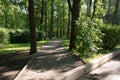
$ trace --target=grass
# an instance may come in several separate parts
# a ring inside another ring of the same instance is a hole
[[[29,50],[30,48],[30,44],[28,43],[21,43],[17,44],[10,44],[7,46],[0,49],[0,54],[4,54],[13,53],[20,51]],[[38,41],[37,44],[38,48],[42,45],[46,43],[48,41]]]
[[[80,56],[80,58],[84,60],[84,61],[88,63],[88,62],[92,62],[91,61],[99,58],[112,51],[114,51],[120,49],[120,44],[119,44],[115,46],[115,48],[110,50],[106,49],[101,50],[100,52],[96,54],[96,53],[91,54],[90,57],[87,58],[83,56]],[[68,49],[69,45],[69,40],[68,39],[64,39],[62,43],[62,46],[67,49]],[[73,51],[74,52],[78,53],[79,52]]]
[[[0,71],[0,74],[4,74],[4,72],[8,72],[12,70],[12,71],[15,70],[19,70],[23,68],[26,63],[27,65],[27,63],[31,58],[32,56],[27,53],[29,52],[24,52],[24,50],[29,50],[30,43],[29,45],[29,43],[26,43],[22,44],[10,44],[6,47],[4,47],[0,49],[0,67],[4,67],[9,69],[2,71]],[[39,48],[44,44],[49,41],[40,41],[38,42],[37,43],[38,48]]]

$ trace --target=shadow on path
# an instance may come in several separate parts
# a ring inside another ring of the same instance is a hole
[[[43,46],[42,47],[40,50],[40,52],[36,54],[32,61],[31,62],[28,66],[24,73],[22,75],[20,79],[21,80],[25,80],[26,78],[26,80],[30,79],[35,80],[44,80],[49,79],[58,75],[65,72],[70,70],[83,64],[80,60],[80,59],[72,55],[71,52],[61,47],[61,41],[59,40],[55,40],[57,41],[53,41]]]

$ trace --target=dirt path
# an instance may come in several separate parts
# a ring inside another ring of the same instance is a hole
[[[83,64],[80,60],[81,59],[77,58],[71,54],[72,53],[68,51],[60,46],[61,45],[61,41],[59,40],[55,40],[57,41],[53,41],[48,44],[47,44],[43,46],[42,47],[39,53],[37,53],[33,60],[31,62],[22,74],[21,76],[18,76],[17,80],[46,80],[56,76],[60,74],[70,70]]]
[[[82,77],[83,78],[76,79],[79,80],[120,80],[120,55],[116,57],[111,60],[98,68],[95,70],[94,70],[88,74]]]

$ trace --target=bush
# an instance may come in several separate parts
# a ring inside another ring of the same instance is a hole
[[[78,55],[86,57],[90,57],[91,54],[89,53],[93,53],[98,51],[99,50],[102,43],[102,40],[101,39],[103,34],[101,32],[99,28],[99,27],[101,24],[100,25],[98,21],[100,20],[96,20],[90,21],[92,20],[88,18],[84,18],[84,17],[79,20],[81,21],[78,21],[78,27],[76,31],[77,33],[76,45],[77,47],[77,52],[79,52]]]
[[[37,41],[39,41],[43,39],[45,35],[46,34],[42,31],[37,31]]]
[[[103,43],[103,48],[110,49],[114,48],[120,41],[120,27],[118,26],[106,25],[102,28],[101,29],[102,33],[104,33],[104,35],[102,39]]]
[[[30,42],[30,34],[29,30],[25,29],[24,30],[20,29],[15,29],[17,30],[11,30],[9,31],[10,37],[10,42],[13,43],[26,43]],[[43,33],[41,31],[37,31],[37,40],[41,40],[43,37]]]
[[[8,30],[4,28],[0,28],[0,47],[2,47],[2,46],[7,44],[9,41],[9,37]]]

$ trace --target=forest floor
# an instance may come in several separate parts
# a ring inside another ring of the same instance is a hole
[[[61,46],[61,42],[63,41],[59,40],[54,40],[56,41],[52,41],[43,46],[39,49],[38,53],[36,53],[34,58],[23,73],[22,76],[19,77],[19,80],[44,80],[49,79],[63,73],[72,69],[81,65],[83,65],[83,64],[78,57],[74,56],[71,52],[67,50],[62,47]],[[12,80],[19,72],[27,63],[31,58],[32,57],[28,55],[28,52],[22,52],[24,51],[17,53],[12,53],[6,56],[7,55],[0,56],[0,60],[2,61],[0,65],[0,80]],[[23,55],[28,57],[24,57],[26,58],[22,60],[16,59],[11,61],[10,59],[12,58],[16,58],[14,57],[18,55]],[[2,64],[5,63],[4,65]]]
[[[27,52],[25,51],[20,51],[20,52],[5,54],[0,54],[0,80],[12,80],[24,66],[25,65],[26,65],[29,60],[30,60],[32,56],[30,55],[28,55],[28,50]]]

